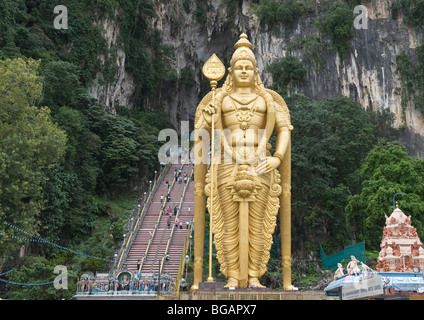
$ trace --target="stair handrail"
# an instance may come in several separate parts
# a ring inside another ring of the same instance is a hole
[[[168,240],[167,246],[164,253],[160,266],[159,270],[159,274],[163,273],[162,272],[166,257],[166,256],[168,253],[170,245],[173,239],[173,236],[175,228],[175,223],[174,223],[172,228],[171,233]],[[191,173],[188,178],[188,179],[184,188],[183,194],[180,201],[179,208],[178,212],[176,216],[176,220],[178,218],[181,211],[181,207],[183,202],[184,202],[185,195],[188,188],[188,186],[194,173],[194,169],[192,169]]]
[[[174,229],[175,231],[176,226],[175,222],[172,227],[170,235],[168,241],[167,246],[164,253],[159,270],[160,274],[162,272],[164,263],[166,256],[168,253],[170,245],[173,239]],[[184,200],[186,191],[190,182],[190,180],[189,178],[184,188],[183,194],[181,197],[179,205],[179,209],[177,215],[176,214],[176,219],[178,218],[181,211],[181,207]],[[193,169],[192,172],[193,174]]]
[[[143,254],[139,269],[138,268],[138,273],[141,273],[143,266],[152,242],[155,234],[160,222],[160,220],[163,214],[163,210],[166,204],[167,204],[167,200],[166,198],[164,202],[162,205],[158,218],[155,223],[155,228],[154,226],[153,232],[150,237],[144,254]],[[174,179],[169,189],[168,194],[171,192],[174,186],[176,180]],[[180,167],[180,171],[183,168],[184,164],[183,163]]]
[[[156,232],[160,224],[161,219],[164,214],[164,207],[165,207],[167,203],[167,199],[160,211],[160,215],[159,215],[157,220],[155,224],[155,228],[154,233],[149,240],[149,241],[153,242],[153,239]],[[157,257],[158,252],[162,244],[163,238],[166,230],[165,228],[162,232],[162,234],[160,242],[158,248],[156,249],[155,258],[150,267],[150,274],[152,270]],[[174,179],[171,185],[171,188],[168,189],[168,194],[173,190],[174,186],[176,180]],[[184,167],[182,166],[179,168],[181,169]],[[151,244],[152,243],[150,243],[149,248]],[[147,258],[147,253],[146,256]]]
[[[151,203],[152,199],[152,194],[156,191],[157,187],[157,181],[162,178],[162,173],[169,170],[170,166],[166,165],[161,172],[159,176],[155,182],[148,195],[147,200],[144,201],[143,208],[140,213],[137,217],[136,223],[134,224],[133,228],[130,232],[129,236],[127,237],[125,245],[123,244],[119,261],[116,269],[114,270],[120,270],[123,264],[123,261],[125,261],[128,254],[128,248],[131,248],[132,244],[134,241],[134,235],[138,229],[140,222],[142,222],[147,211]]]
[[[160,242],[156,250],[155,254],[155,258],[152,262],[150,268],[150,273],[151,273],[154,266],[154,264],[157,260],[158,253],[161,246],[162,246],[163,238],[167,229],[162,230],[162,234]],[[188,182],[184,185],[182,197],[181,195],[180,200],[178,208],[179,209],[177,214],[176,217],[178,217],[181,207],[186,188]],[[169,242],[171,238],[172,240],[172,235],[174,227],[171,229],[171,233],[169,237],[168,235],[167,246],[165,252],[167,253]],[[162,211],[162,214],[158,220],[157,222],[159,226],[161,218],[164,213],[163,209]],[[182,166],[179,168],[181,169],[184,167]],[[158,270],[161,271],[161,268]],[[175,178],[174,181],[175,183]]]
[[[152,273],[155,261],[157,260],[158,253],[162,243],[165,233],[165,229],[166,230],[165,228],[162,232],[162,233],[159,245],[158,246],[156,249],[154,260],[152,262],[150,266],[150,273]]]
[[[186,261],[185,256],[186,256],[190,241],[190,236],[192,232],[192,225],[190,225],[187,231],[186,237],[185,238],[183,251],[181,256],[180,261],[179,267],[175,283],[176,289],[176,295],[180,294],[179,293],[181,277],[184,271],[185,263]]]
[[[133,228],[128,237],[125,245],[123,244],[120,250],[120,257],[117,266],[114,271],[115,273],[120,270],[124,261],[125,261],[128,254],[128,248],[132,248],[131,247],[135,239],[134,234],[138,233],[138,229],[141,224],[148,209],[151,203],[153,197],[152,196],[156,191],[161,182],[166,174],[169,170],[172,165],[173,160],[179,157],[181,153],[177,153],[176,157],[172,157],[168,162],[162,169],[159,175],[150,189],[149,194],[146,201],[145,199],[144,201],[142,210],[138,214],[136,222],[133,227]]]
[[[159,224],[161,215],[163,214],[163,210],[165,206],[167,203],[167,199],[165,199],[159,211],[159,215],[157,220],[156,221],[154,226],[153,231],[150,235],[149,239],[145,252],[141,258],[140,266],[138,270],[137,269],[138,273],[140,273],[143,267],[145,259],[146,258],[152,242],[157,229]],[[169,193],[173,188],[174,182],[172,182],[170,189],[169,187]]]

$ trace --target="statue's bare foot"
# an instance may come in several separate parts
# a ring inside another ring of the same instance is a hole
[[[287,284],[289,285],[283,286],[283,289],[286,291],[298,290],[298,288],[291,284]]]
[[[226,288],[233,287],[238,288],[239,284],[238,280],[232,277],[229,277],[228,280],[227,284],[223,287]]]
[[[256,288],[266,288],[265,286],[261,285],[258,279],[256,278],[250,278],[249,281],[249,286],[252,286]]]

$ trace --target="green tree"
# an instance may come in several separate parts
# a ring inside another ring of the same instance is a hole
[[[306,73],[306,69],[304,68],[303,64],[297,57],[291,56],[287,56],[274,62],[267,66],[267,71],[269,71],[272,75],[274,83],[274,89],[286,95],[290,90],[292,88],[300,85],[302,82]]]
[[[408,101],[409,100],[413,101],[414,107],[420,111],[424,116],[424,45],[417,47],[413,54],[413,59],[414,63],[412,63],[408,55],[404,52],[396,56],[396,63],[401,76],[402,84],[402,89],[401,93],[402,103],[401,101],[403,119],[405,120]]]
[[[165,81],[171,79],[176,79],[176,75],[175,71],[172,67],[173,51],[167,46],[162,43],[160,32],[157,30],[149,27],[149,19],[156,16],[153,4],[151,0],[117,0],[122,10],[120,22],[120,37],[124,44],[124,48],[126,56],[125,66],[127,71],[133,75],[136,81],[136,100],[140,103],[143,97],[153,93],[156,88]]]
[[[359,105],[350,98],[343,96],[338,96],[337,98],[328,100],[321,102],[317,102],[328,114],[326,121],[326,125],[333,134],[337,137],[335,157],[333,164],[336,169],[335,180],[339,182],[353,187],[359,183],[358,171],[364,158],[376,141],[375,134],[377,129],[372,117],[373,112],[366,111]]]
[[[56,289],[54,286],[54,281],[57,281],[58,285],[63,284],[63,280],[56,279],[58,276],[63,277],[63,271],[56,273],[54,271],[55,265],[42,257],[28,257],[23,261],[23,265],[19,269],[15,270],[7,275],[7,280],[12,282],[26,284],[22,286],[14,284],[8,284],[4,294],[4,298],[8,298],[14,300],[54,300],[71,299],[76,290],[76,286],[77,276],[71,268],[67,269],[68,277],[66,278],[67,284],[67,288]]]
[[[0,61],[0,182],[0,216],[2,220],[20,226],[30,232],[38,232],[38,217],[44,205],[42,194],[42,187],[46,178],[45,171],[58,159],[65,153],[66,134],[51,121],[50,110],[46,107],[35,108],[31,105],[41,97],[41,79],[36,71],[40,63],[31,59],[26,61],[20,58],[11,60]],[[6,246],[2,245],[0,250],[4,251]]]
[[[45,171],[48,179],[43,186],[43,193],[46,204],[41,216],[41,220],[43,227],[43,236],[54,242],[58,242],[65,245],[75,240],[78,242],[84,239],[93,229],[96,215],[101,212],[94,197],[95,190],[101,169],[98,158],[101,147],[101,140],[96,134],[90,131],[89,123],[86,117],[81,111],[64,106],[57,109],[53,117],[58,124],[66,133],[68,137],[65,154],[61,161],[57,161],[52,168]],[[49,254],[55,252],[54,248],[48,248],[43,252]]]
[[[411,27],[420,27],[424,26],[424,0],[398,0],[393,2],[391,8],[391,14],[393,19],[397,19],[400,11],[402,13],[404,22]]]
[[[340,56],[340,60],[342,61],[345,59],[348,48],[348,42],[353,36],[353,27],[354,15],[353,11],[347,4],[343,2],[337,1],[331,5],[327,15],[318,20],[317,23],[321,30],[327,31],[330,36],[334,46],[337,50]]]
[[[361,174],[363,181],[360,193],[350,196],[348,204],[346,208],[348,223],[352,224],[355,232],[358,236],[359,240],[365,241],[368,248],[372,250],[378,250],[381,239],[382,231],[385,224],[385,218],[384,214],[390,215],[393,210],[392,199],[395,193],[403,193],[398,198],[400,207],[406,215],[411,215],[411,219],[419,234],[424,231],[424,161],[420,159],[411,157],[407,153],[405,147],[395,142],[388,142],[383,140],[370,152],[361,168]]]
[[[336,169],[334,165],[337,155],[338,138],[328,125],[328,119],[331,115],[320,105],[312,102],[304,96],[295,95],[285,100],[289,106],[294,128],[292,132],[292,203],[294,234],[293,244],[301,253],[308,244],[303,239],[309,234],[315,234],[325,225],[332,239],[336,242],[344,238],[346,227],[334,229],[329,224],[335,224],[337,219],[341,218],[340,214],[334,212],[331,219],[323,213],[326,208],[326,198],[335,184]]]
[[[302,0],[303,1],[291,0],[264,0],[259,3],[252,3],[252,11],[267,25],[268,25],[273,32],[278,32],[281,26],[290,26],[298,17],[307,13],[312,10],[312,1],[308,1]]]
[[[387,132],[386,128],[390,127],[392,118],[388,115],[366,111],[349,98],[341,96],[334,99],[313,102],[301,95],[294,95],[285,99],[290,109],[292,123],[294,127],[292,134],[292,200],[294,232],[294,242],[299,249],[306,245],[302,239],[308,234],[320,234],[320,240],[330,247],[335,248],[348,244],[349,232],[345,209],[350,195],[359,192],[361,185],[362,178],[359,171],[366,156],[373,147],[377,141],[378,137],[383,137]]]
[[[101,140],[98,135],[91,131],[87,117],[83,112],[65,106],[59,108],[53,117],[58,124],[67,134],[68,138],[65,158],[62,165],[69,171],[75,172],[81,181],[83,189],[91,195],[94,191],[100,170],[98,157],[101,149]]]
[[[53,61],[47,63],[42,70],[42,75],[45,83],[44,87],[43,104],[48,105],[51,109],[56,108],[59,106],[65,106],[72,107],[76,105],[78,95],[86,93],[86,89],[82,87],[80,80],[79,69],[75,64],[64,61]]]
[[[97,182],[97,190],[101,192],[113,192],[126,187],[129,180],[138,170],[138,166],[140,159],[141,144],[138,140],[137,132],[137,128],[131,120],[108,113],[98,106],[91,106],[89,114],[90,129],[101,138],[101,147],[99,151],[98,160],[100,165],[101,173]]]

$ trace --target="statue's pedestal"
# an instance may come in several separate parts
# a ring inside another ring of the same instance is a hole
[[[326,296],[325,292],[321,291],[309,291],[303,292],[295,290],[296,291],[281,291],[268,288],[224,288],[226,283],[222,282],[199,282],[199,288],[197,292],[193,294],[190,294],[190,300],[339,300],[339,297]],[[185,298],[181,297],[179,298],[183,299]]]
[[[225,284],[224,282],[200,282],[199,285],[199,291],[207,291],[207,292],[219,290],[223,289],[227,289],[228,288],[224,288]]]
[[[237,292],[255,293],[259,292],[263,293],[268,292],[274,292],[275,290],[268,288],[255,288],[251,287],[241,288],[225,288],[226,283],[222,282],[200,282],[199,285],[199,292],[217,292],[221,293],[228,292],[226,293]]]

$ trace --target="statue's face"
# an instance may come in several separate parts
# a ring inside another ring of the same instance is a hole
[[[240,60],[235,63],[232,71],[233,75],[233,80],[235,85],[240,87],[244,87],[253,86],[254,84],[254,78],[255,72],[254,67],[251,61],[247,60]]]

